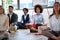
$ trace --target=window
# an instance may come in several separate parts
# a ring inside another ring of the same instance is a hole
[[[18,7],[17,0],[3,0],[3,7],[6,9],[8,9],[8,6],[11,5],[15,8],[13,9],[17,9]]]
[[[10,5],[14,5],[13,6],[15,9],[14,8],[14,13],[16,13],[18,16],[18,20],[20,23],[21,19],[22,14],[23,16],[23,11],[21,10],[15,10],[16,9],[17,9],[19,5],[19,9],[28,8],[29,10],[29,12],[28,12],[30,16],[31,16],[35,14],[33,7],[34,7],[33,2],[35,1],[31,0],[20,0],[18,1],[18,0],[3,0],[3,7],[4,7],[7,12],[8,10],[8,6]],[[49,18],[49,15],[52,14],[53,10],[53,8],[44,8],[43,10],[43,14],[45,18],[45,20],[48,24],[49,19],[48,21]],[[55,1],[56,0],[46,0],[48,1],[44,0],[45,1],[40,0],[43,2],[47,1],[46,2],[48,7],[53,6],[53,5]],[[19,3],[18,5],[17,1],[19,2]],[[36,0],[34,0],[36,1],[38,0]],[[39,2],[40,1],[38,1],[38,2]],[[7,10],[6,10],[6,9],[7,9]]]
[[[13,1],[12,4],[16,10],[17,8],[18,10],[18,5],[17,0],[11,0]]]
[[[47,6],[48,4],[48,0],[33,0],[33,6],[37,5],[38,4],[42,5],[43,6]]]
[[[39,4],[43,6],[43,7],[47,7],[48,6],[49,7],[54,5],[55,1],[56,0],[33,0],[33,6],[36,6],[34,5]]]
[[[33,8],[32,1],[33,0],[20,0],[20,9],[26,8],[31,9]]]
[[[0,5],[2,5],[2,0],[0,0]]]
[[[55,2],[55,0],[48,0],[48,6],[53,6]]]

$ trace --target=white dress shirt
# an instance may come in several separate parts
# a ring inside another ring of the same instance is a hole
[[[54,14],[50,19],[50,26],[51,30],[56,31],[60,31],[60,18],[59,16],[58,20]]]
[[[24,15],[24,19],[26,19],[27,15],[28,14]]]
[[[13,13],[10,13],[9,17],[10,15],[10,20],[11,18]]]

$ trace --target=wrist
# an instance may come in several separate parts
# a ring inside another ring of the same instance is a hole
[[[5,31],[8,32],[8,30]]]

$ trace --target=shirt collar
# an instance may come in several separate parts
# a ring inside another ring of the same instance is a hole
[[[28,13],[25,15],[23,16],[26,16],[28,15]]]
[[[8,13],[11,15],[14,13],[12,12],[13,13]]]

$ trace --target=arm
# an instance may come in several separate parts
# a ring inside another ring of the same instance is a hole
[[[12,22],[12,25],[16,25],[18,20],[18,16],[15,14],[14,18],[15,17],[13,24]]]
[[[45,23],[45,19],[42,17],[43,26],[47,26],[47,23]]]
[[[27,17],[28,15],[28,22],[29,24],[31,20],[30,19],[30,15],[28,13]]]
[[[35,21],[34,17],[35,16],[31,17],[30,21],[30,25],[26,27],[29,28],[30,30],[37,31],[39,30],[33,27],[34,21]]]
[[[6,30],[7,32],[9,29],[9,18],[7,17],[5,22]]]
[[[43,29],[42,34],[53,39],[58,39],[58,37],[57,37],[50,32],[46,30],[44,30]]]
[[[33,16],[31,21],[32,27],[30,29],[34,31],[38,31],[39,30],[35,28],[36,24],[35,26],[32,25],[37,23],[36,22],[34,18],[34,16]]]
[[[53,34],[52,35],[52,31],[50,31],[51,27],[52,27],[51,23],[51,19],[50,21],[50,28],[45,29],[47,30],[42,30],[42,34],[53,39],[57,39],[56,40],[59,38],[57,37]]]
[[[6,29],[3,33],[4,36],[8,33],[9,29],[9,18],[7,17],[5,21],[5,25]]]
[[[31,23],[31,19],[29,15],[26,16],[28,16],[28,20],[26,24],[24,25],[29,24]]]
[[[31,25],[26,25],[27,28],[33,31],[37,31],[39,30],[35,28]]]
[[[38,31],[39,30],[33,27],[29,28],[34,31]]]
[[[23,15],[22,14],[21,20],[20,22],[23,23],[23,22],[22,19],[23,20],[22,17],[23,19]]]

